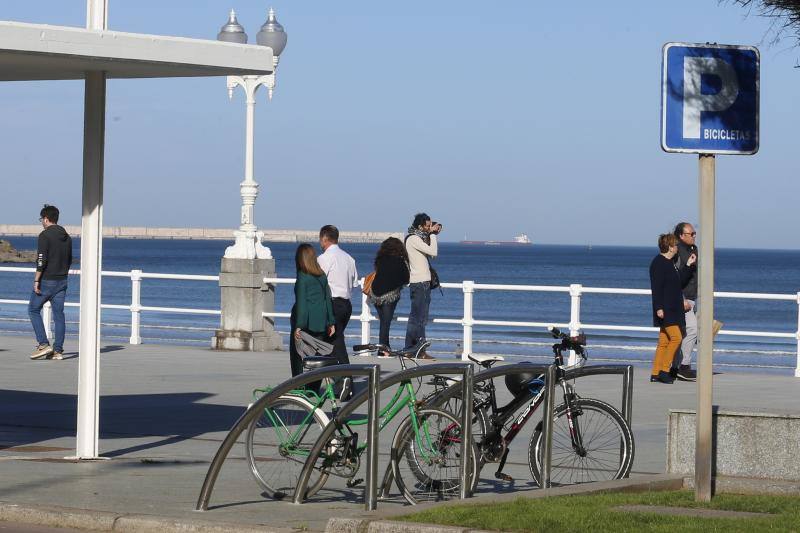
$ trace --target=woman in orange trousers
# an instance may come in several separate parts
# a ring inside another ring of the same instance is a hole
[[[685,314],[682,287],[688,280],[689,269],[678,270],[673,261],[678,249],[676,237],[672,234],[661,234],[658,239],[659,253],[651,262],[650,270],[653,316],[653,324],[660,328],[659,337],[652,368],[650,381],[671,384],[674,380],[669,372],[674,356],[681,344],[682,332],[685,328]],[[697,258],[693,255],[687,259],[687,266],[693,265]]]

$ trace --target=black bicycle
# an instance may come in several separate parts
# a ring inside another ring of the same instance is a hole
[[[587,358],[585,335],[571,337],[555,328],[550,328],[551,335],[560,340],[553,347],[557,383],[563,394],[563,402],[554,408],[554,416],[551,463],[551,486],[624,478],[629,475],[634,459],[634,440],[630,427],[617,409],[601,400],[580,397],[575,391],[574,383],[565,379],[564,351],[574,351],[579,360],[575,367],[583,365]],[[498,480],[513,481],[512,477],[503,473],[510,445],[543,402],[545,391],[543,374],[518,373],[505,376],[505,385],[514,397],[504,406],[498,406],[496,387],[492,379],[474,383],[473,424],[473,435],[480,454],[479,470],[487,463],[499,463],[495,475]],[[528,464],[534,481],[542,487],[541,462],[543,442],[542,421],[535,428],[529,443]],[[435,376],[432,383],[437,389],[425,398],[436,404],[435,396],[455,382],[447,376]],[[487,369],[504,357],[495,355],[470,355],[469,359]],[[461,399],[452,397],[439,407],[457,414],[461,411]]]

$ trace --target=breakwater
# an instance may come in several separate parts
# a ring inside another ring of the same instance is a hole
[[[103,232],[104,238],[135,239],[166,239],[189,240],[233,240],[233,229],[221,228],[179,228],[106,226]],[[315,242],[318,238],[318,230],[263,229],[264,242]],[[397,232],[359,231],[340,231],[340,241],[347,243],[379,243],[391,236],[402,238],[402,233]],[[37,236],[42,230],[41,225],[26,225],[0,224],[0,235],[28,237]],[[65,230],[73,237],[79,237],[81,229],[80,225],[64,225]]]

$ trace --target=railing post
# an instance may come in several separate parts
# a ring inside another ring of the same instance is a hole
[[[362,292],[361,299],[361,312],[360,316],[361,328],[361,344],[369,344],[371,335],[370,322],[372,318],[370,314],[369,304],[367,295]],[[360,286],[364,287],[364,277],[360,281]]]
[[[463,328],[463,341],[462,360],[468,361],[468,356],[472,353],[473,329],[473,305],[474,281],[463,281],[462,286],[464,305],[464,314],[462,322]]]
[[[52,326],[52,307],[49,301],[44,304],[44,306],[42,309],[42,318],[47,339],[52,342],[53,337]]]
[[[141,303],[141,292],[142,270],[135,269],[130,271],[131,285],[131,303],[130,307],[131,315],[131,333],[129,343],[133,345],[141,344],[140,327]]]
[[[571,336],[578,335],[581,326],[580,321],[580,310],[581,306],[582,284],[570,284],[569,289],[571,302],[570,311],[570,322],[569,327]],[[576,363],[576,355],[574,351],[570,350],[569,354],[568,365],[571,366]]]
[[[796,348],[797,352],[796,357],[796,366],[794,376],[800,378],[800,292],[797,293],[798,315],[798,325],[796,335]]]

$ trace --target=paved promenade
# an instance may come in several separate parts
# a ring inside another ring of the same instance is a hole
[[[101,453],[109,460],[77,463],[63,459],[74,453],[78,358],[70,341],[63,361],[31,361],[27,358],[34,341],[24,337],[4,336],[0,338],[0,501],[25,505],[48,505],[143,515],[267,525],[276,528],[305,528],[322,531],[329,516],[353,516],[363,510],[362,487],[347,489],[339,479],[333,479],[310,503],[300,506],[264,499],[247,471],[242,446],[236,446],[223,469],[211,501],[211,510],[202,514],[193,511],[208,465],[222,438],[250,401],[252,388],[279,383],[289,376],[288,353],[221,353],[202,348],[149,345],[133,346],[105,343],[101,357]],[[695,408],[695,386],[684,382],[669,386],[648,383],[648,370],[637,367],[635,375],[633,424],[636,441],[634,475],[664,472],[667,408]],[[744,374],[717,374],[715,403],[725,408],[791,408],[800,396],[800,379],[787,376]],[[578,382],[580,395],[598,397],[619,406],[621,380],[616,377],[590,377]],[[517,479],[514,490],[533,489],[525,462],[530,428],[516,440],[507,472]],[[491,464],[486,470],[477,495],[511,490],[493,479]],[[379,503],[379,509],[408,510],[395,492],[393,500]],[[381,467],[388,462],[386,454],[391,433],[381,433]],[[379,360],[384,373],[399,369],[397,360]],[[377,362],[373,358],[355,357],[352,362]]]

